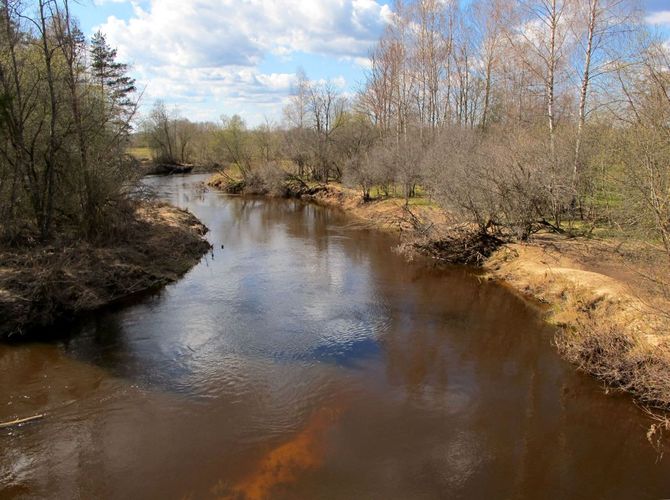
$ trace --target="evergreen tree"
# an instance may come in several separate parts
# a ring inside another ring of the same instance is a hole
[[[135,103],[131,98],[131,94],[136,91],[135,80],[128,75],[128,65],[116,61],[117,50],[110,47],[105,38],[104,34],[98,30],[93,36],[91,40],[91,72],[95,83],[99,85],[103,95],[108,96],[111,100],[113,106],[120,106],[123,108],[133,107]]]

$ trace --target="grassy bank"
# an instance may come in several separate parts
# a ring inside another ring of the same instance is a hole
[[[48,245],[38,244],[16,248],[0,248],[0,317],[4,318],[0,325],[0,337],[7,337],[26,333],[82,311],[93,310],[118,299],[174,281],[191,268],[211,248],[203,236],[207,230],[191,213],[166,205],[145,203],[139,206],[128,223],[113,242],[96,245],[80,241],[57,240]]]
[[[522,295],[549,305],[546,319],[558,326],[556,344],[560,353],[581,369],[601,379],[611,387],[631,393],[650,406],[670,409],[670,320],[661,311],[670,311],[670,305],[662,295],[653,293],[646,278],[650,262],[636,261],[622,255],[621,242],[609,239],[575,238],[548,233],[539,234],[527,243],[512,243],[477,235],[468,225],[460,223],[438,207],[424,200],[415,200],[407,207],[402,199],[390,198],[364,202],[360,193],[337,184],[321,185],[290,181],[273,191],[255,189],[253,194],[271,194],[297,198],[346,211],[359,223],[366,226],[401,233],[403,237],[399,250],[409,257],[421,253],[444,263],[462,263],[480,266],[486,270],[489,279],[500,280]],[[209,182],[210,186],[224,190],[245,191],[227,176],[215,175]]]

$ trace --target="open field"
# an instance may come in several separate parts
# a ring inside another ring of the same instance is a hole
[[[135,147],[127,149],[127,153],[139,161],[148,160],[153,157],[153,153],[151,148],[147,147]]]

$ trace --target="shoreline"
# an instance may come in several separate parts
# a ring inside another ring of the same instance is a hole
[[[136,207],[133,217],[126,225],[123,235],[112,242],[96,245],[81,241],[68,241],[29,247],[0,249],[0,316],[5,318],[0,326],[0,340],[28,340],[35,334],[45,337],[43,330],[81,313],[90,312],[143,292],[164,286],[177,280],[193,267],[211,247],[204,237],[208,229],[191,213],[163,203],[142,203]]]
[[[293,198],[344,211],[366,227],[399,233],[405,240],[398,250],[410,259],[417,253],[447,264],[470,264],[482,269],[485,279],[500,282],[522,297],[548,306],[543,314],[546,321],[558,327],[554,342],[559,355],[580,370],[597,378],[613,389],[632,394],[643,404],[657,409],[670,410],[670,327],[668,319],[656,313],[669,305],[662,298],[645,296],[635,270],[625,273],[621,270],[625,264],[616,255],[613,245],[604,240],[577,238],[541,233],[528,242],[483,244],[483,251],[477,248],[467,254],[459,250],[454,261],[442,260],[438,254],[444,243],[460,245],[469,234],[442,210],[433,206],[412,206],[410,211],[405,210],[402,200],[376,200],[364,202],[360,193],[336,184],[315,187],[289,182],[281,194],[253,193],[263,195]],[[228,178],[215,175],[206,183],[212,188],[225,191]],[[455,235],[449,235],[450,228],[457,228]],[[447,259],[455,255],[447,249]]]

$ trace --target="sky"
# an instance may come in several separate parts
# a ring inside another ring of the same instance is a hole
[[[142,95],[140,113],[146,113],[157,99],[162,99],[171,110],[193,121],[218,121],[222,115],[239,114],[251,127],[266,122],[278,122],[299,68],[303,69],[312,80],[331,80],[343,93],[354,93],[362,84],[368,64],[367,55],[383,31],[391,15],[390,0],[78,0],[74,10],[84,33],[90,36],[99,29],[103,32],[111,46],[117,48],[119,61],[129,63]],[[647,13],[647,21],[670,37],[670,0],[642,0]]]

